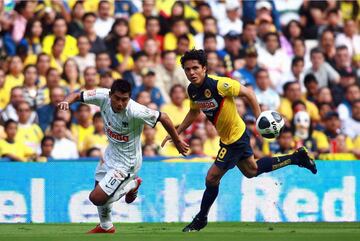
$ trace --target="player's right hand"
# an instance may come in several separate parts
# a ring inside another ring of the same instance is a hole
[[[186,155],[189,150],[189,146],[184,140],[180,139],[178,141],[174,142],[175,147],[176,147],[180,154],[182,154],[183,156],[187,156]]]
[[[67,101],[63,101],[61,102],[57,105],[57,107],[58,109],[66,111],[67,110],[69,110],[69,103]]]

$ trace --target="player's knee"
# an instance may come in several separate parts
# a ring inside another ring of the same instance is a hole
[[[257,172],[253,170],[247,170],[243,172],[243,175],[248,178],[249,178],[249,179],[257,176]]]
[[[106,204],[107,200],[105,200],[95,193],[97,192],[92,191],[89,196],[89,200],[96,206],[102,206]]]
[[[206,178],[206,185],[212,186],[216,186],[219,185],[220,180],[220,176],[216,175],[208,175]]]

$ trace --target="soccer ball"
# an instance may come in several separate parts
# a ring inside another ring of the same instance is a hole
[[[258,118],[256,122],[256,126],[257,130],[263,137],[271,139],[279,136],[280,132],[283,127],[285,122],[281,115],[277,112],[272,110],[268,110],[261,113]]]

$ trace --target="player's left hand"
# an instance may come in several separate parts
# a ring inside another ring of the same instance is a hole
[[[174,141],[174,144],[175,146],[181,155],[182,154],[183,156],[187,156],[186,155],[189,149],[189,146],[184,140],[180,139],[178,141]]]
[[[162,142],[161,145],[162,149],[164,147],[167,141],[171,140],[171,137],[168,135],[167,135]]]

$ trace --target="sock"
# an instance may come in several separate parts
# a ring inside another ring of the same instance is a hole
[[[112,220],[111,212],[112,206],[111,202],[110,204],[106,204],[102,206],[97,206],[100,222],[100,227],[106,230],[108,230],[113,227]]]
[[[136,180],[131,180],[131,181],[124,186],[125,187],[120,188],[115,192],[113,196],[111,196],[107,202],[108,203],[112,203],[117,201],[122,197],[125,195],[131,190],[136,187],[137,183]]]
[[[257,172],[257,176],[261,174],[266,172],[270,172],[277,169],[281,168],[288,165],[298,165],[299,162],[295,155],[291,154],[292,155],[287,155],[276,157],[265,157],[258,160],[257,163],[258,168]]]
[[[201,219],[206,219],[211,206],[215,200],[218,194],[219,189],[219,185],[215,186],[206,185],[206,189],[204,192],[201,204],[201,208],[199,213],[197,215],[198,218]]]

